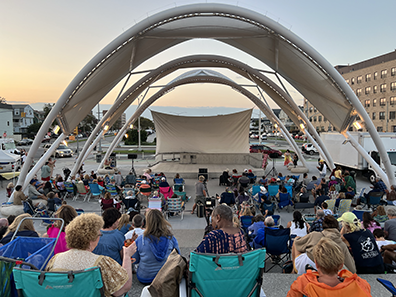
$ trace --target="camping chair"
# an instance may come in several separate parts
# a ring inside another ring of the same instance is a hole
[[[291,207],[293,204],[291,197],[289,193],[279,193],[278,209],[283,209],[285,207],[290,205]]]
[[[253,185],[251,189],[251,195],[254,196],[259,193],[260,193],[260,185]]]
[[[273,201],[271,204],[263,203],[262,206],[263,213],[265,213],[266,210],[268,210],[268,215],[270,215],[274,214],[276,206],[276,205]]]
[[[181,197],[182,199],[182,201],[187,202],[188,200],[187,195],[186,197],[186,192],[184,191],[181,192],[177,191],[177,189],[178,188],[174,189],[174,194],[176,194],[176,195]],[[179,186],[178,186],[177,187],[181,187]]]
[[[269,197],[274,197],[278,194],[279,186],[278,184],[270,184],[269,186],[268,184],[268,189]]]
[[[73,199],[74,197],[75,196],[77,191],[76,190],[74,185],[72,184],[74,183],[68,182],[64,182],[65,187],[67,192],[67,196],[66,197],[70,195]]]
[[[148,198],[148,207],[146,208],[151,209],[157,209],[161,211],[162,211],[162,199],[160,198]]]
[[[162,176],[157,176],[153,178],[152,179],[152,187],[157,189],[158,187],[159,189],[159,185],[161,182]]]
[[[393,296],[396,296],[396,289],[394,285],[389,281],[384,279],[377,278],[377,281],[381,283],[385,288],[393,294]]]
[[[209,297],[221,297],[236,296],[243,297],[258,296],[265,296],[261,288],[265,262],[264,264],[266,249],[259,249],[241,254],[220,254],[216,255],[210,254],[203,254],[194,252],[190,252],[189,278],[188,289],[188,297],[194,297],[202,296]]]
[[[267,260],[271,258],[275,260],[272,266],[268,270],[264,271],[267,272],[277,265],[282,267],[282,260],[289,258],[290,260],[291,253],[291,249],[289,245],[290,243],[290,228],[280,229],[275,229],[266,227],[264,235],[265,239],[267,256],[266,259]]]
[[[168,198],[167,201],[167,208],[165,212],[166,217],[169,221],[169,219],[171,215],[174,216],[180,214],[181,216],[181,220],[183,220],[184,214],[184,208],[185,210],[184,203],[181,197],[176,197],[178,198]]]
[[[15,285],[18,292],[18,296],[32,297],[37,296],[55,296],[59,297],[80,296],[95,297],[104,296],[104,288],[100,268],[98,267],[94,267],[83,270],[63,272],[48,272],[18,268],[14,268],[13,270],[15,281]]]
[[[252,222],[253,216],[242,216],[240,217],[241,227],[245,233],[246,234],[248,233],[247,228],[248,230],[248,227],[252,225]]]
[[[163,194],[166,201],[167,200],[169,199],[167,198],[171,198],[174,193],[171,187],[170,186],[168,187],[159,187],[159,193]]]
[[[368,211],[362,210],[354,210],[353,209],[352,214],[353,212],[360,221],[363,221],[363,214]]]
[[[175,178],[174,180],[174,184],[175,186],[179,185],[180,186],[184,186],[185,182],[183,178]]]
[[[291,185],[285,185],[285,187],[287,191],[290,195],[290,197],[293,197],[293,186]]]
[[[329,199],[331,200],[327,200],[323,201],[326,202],[328,206],[328,209],[332,211],[334,213],[335,204],[336,200],[334,199]]]
[[[88,198],[88,203],[89,201],[89,194],[90,194],[89,190],[86,189],[83,183],[79,182],[78,182],[75,184],[77,188],[77,194],[74,198],[74,201],[76,201],[79,196],[82,196],[84,199],[84,203]]]
[[[94,183],[89,183],[88,185],[90,189],[90,197],[88,198],[88,202],[91,197],[99,197],[99,199],[102,198],[102,193],[100,189],[98,184]]]
[[[272,215],[273,220],[274,218],[275,227],[279,227],[281,224],[281,219],[280,215]]]
[[[219,186],[230,186],[230,184],[228,172],[224,171],[222,175],[220,175],[219,180]]]
[[[152,192],[152,189],[150,185],[148,184],[142,184],[139,189],[140,194],[147,197],[151,196]]]
[[[112,198],[120,198],[120,196],[117,190],[117,187],[115,185],[107,184],[105,188],[106,188],[106,191],[110,193]]]
[[[369,194],[368,201],[366,201],[367,205],[368,208],[372,208],[374,209],[378,206],[380,205],[381,199],[384,194],[384,192],[373,192]]]
[[[350,208],[352,200],[350,199],[342,199],[340,202],[337,212],[338,217],[339,216],[342,216],[343,213],[351,211],[350,210]]]

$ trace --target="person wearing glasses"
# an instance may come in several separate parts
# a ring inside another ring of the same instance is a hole
[[[104,286],[105,296],[121,296],[128,292],[132,285],[132,272],[131,257],[136,251],[136,246],[135,242],[122,250],[123,258],[122,266],[110,257],[92,253],[102,236],[101,229],[104,224],[103,218],[93,213],[88,213],[79,216],[72,220],[66,228],[66,242],[70,250],[62,253],[59,253],[52,257],[47,266],[45,271],[70,271],[81,270],[96,266],[100,267]]]

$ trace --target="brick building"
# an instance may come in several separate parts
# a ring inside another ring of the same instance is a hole
[[[360,100],[373,122],[378,132],[396,132],[396,51],[379,56],[351,65],[346,66],[340,65],[334,67],[341,74]],[[304,102],[304,111],[307,116],[317,131],[332,131],[333,127],[326,119],[323,115],[318,112],[314,106],[305,99]],[[367,131],[363,125],[362,131]],[[350,130],[357,130],[351,127]]]

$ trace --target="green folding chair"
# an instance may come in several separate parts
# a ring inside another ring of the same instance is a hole
[[[95,297],[104,296],[104,288],[100,268],[98,267],[94,267],[79,271],[57,272],[49,272],[25,269],[14,267],[13,272],[16,288],[18,292],[18,296],[30,297],[34,297],[38,296],[43,297],[54,297],[52,296],[61,297],[81,296],[88,297]]]
[[[237,296],[241,297],[260,296],[264,295],[261,288],[264,270],[266,251],[265,249],[258,249],[241,254],[204,254],[191,252],[190,257],[188,292],[188,297],[222,297]]]

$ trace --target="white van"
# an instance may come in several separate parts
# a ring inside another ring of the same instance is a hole
[[[16,147],[14,139],[10,138],[1,138],[0,141],[0,150],[9,153],[13,154],[20,155],[20,152]]]

